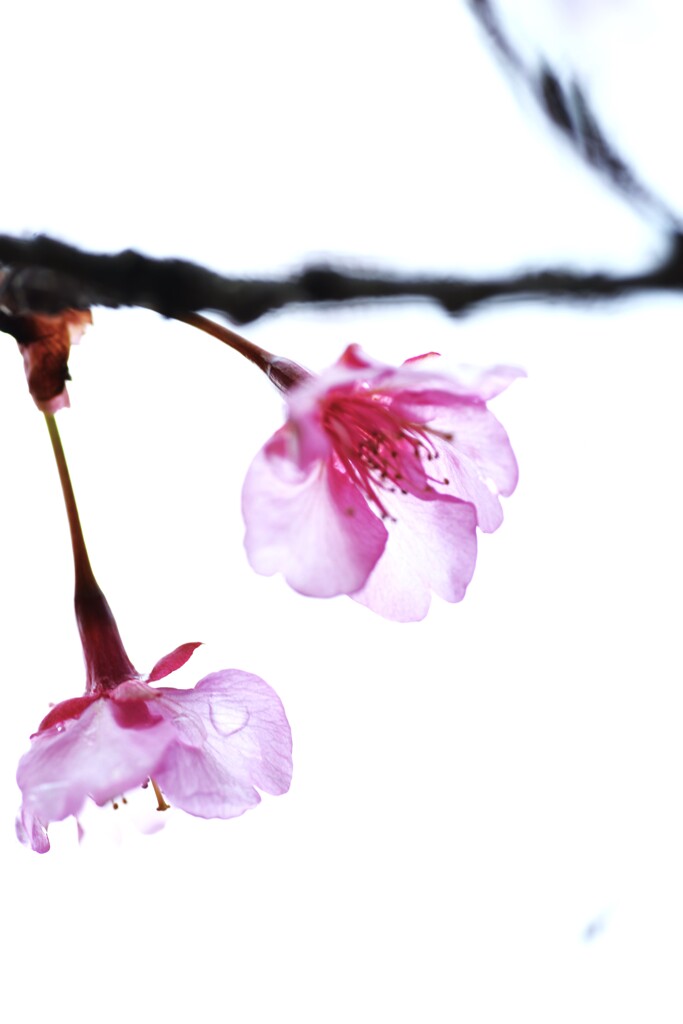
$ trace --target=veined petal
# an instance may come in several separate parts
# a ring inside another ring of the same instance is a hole
[[[290,729],[281,702],[273,690],[259,677],[237,670],[225,670],[206,676],[192,691],[160,688],[162,713],[168,715],[176,729],[176,742],[168,750],[156,773],[156,778],[171,803],[196,816],[227,818],[237,816],[261,800],[256,788],[275,795],[288,791],[292,772]],[[201,720],[206,730],[201,742],[183,725],[193,719]]]
[[[494,532],[503,522],[503,511],[495,486],[482,476],[475,461],[458,448],[443,444],[440,448],[441,459],[439,467],[449,482],[447,489],[448,494],[472,505],[476,511],[476,521],[479,528],[486,533]]]
[[[484,406],[465,405],[441,411],[432,422],[433,429],[452,435],[454,441],[442,443],[440,451],[455,460],[467,460],[481,479],[489,481],[500,495],[507,496],[513,493],[518,481],[518,466],[506,432],[494,415]]]
[[[371,511],[363,497],[347,475],[327,462],[315,463],[308,473],[286,480],[274,472],[270,461],[262,450],[255,458],[247,474],[243,491],[243,510],[246,526],[245,545],[250,563],[256,571],[266,575],[282,572],[290,585],[299,592],[312,596],[328,597],[357,590],[364,584],[384,549],[387,535],[384,525]]]
[[[352,595],[353,599],[385,617],[398,621],[419,621],[428,613],[432,590],[446,601],[455,602],[462,600],[475,568],[477,548],[476,533],[476,513],[472,505],[452,499],[424,501],[410,495],[403,495],[391,505],[397,521],[389,524],[389,540],[384,553],[364,587]]]
[[[157,772],[155,777],[170,805],[198,817],[226,819],[239,816],[262,801],[260,795],[254,787],[228,772],[208,744],[202,748],[176,744],[166,765]]]

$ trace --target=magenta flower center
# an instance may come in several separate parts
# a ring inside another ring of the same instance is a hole
[[[449,484],[449,479],[436,477],[427,471],[425,464],[440,458],[436,440],[452,441],[452,435],[442,433],[408,419],[395,408],[392,398],[383,393],[369,391],[362,394],[332,396],[324,405],[322,413],[323,427],[331,441],[338,463],[359,488],[369,502],[374,504],[383,518],[391,518],[382,495],[389,493],[411,494],[423,499],[437,488]]]

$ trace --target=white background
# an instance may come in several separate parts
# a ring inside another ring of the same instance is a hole
[[[206,822],[171,811],[159,833],[148,792],[118,811],[91,808],[80,847],[73,820],[50,827],[53,851],[41,858],[15,842],[16,763],[49,704],[83,692],[83,669],[71,605],[72,575],[67,529],[45,427],[27,395],[21,361],[9,337],[0,345],[2,701],[0,756],[1,927],[9,944],[0,1003],[13,1019],[264,1021],[576,1022],[681,1021],[683,756],[681,752],[680,603],[681,302],[660,296],[606,307],[507,305],[452,321],[425,305],[282,313],[244,329],[252,340],[316,369],[330,364],[350,341],[389,362],[437,349],[446,364],[510,362],[529,372],[492,406],[510,433],[522,472],[499,533],[481,538],[477,572],[462,605],[435,604],[422,624],[389,624],[345,598],[315,602],[249,570],[242,547],[240,486],[250,459],[281,421],[281,399],[255,369],[208,337],[145,312],[101,310],[72,359],[71,409],[59,417],[93,563],[133,660],[142,672],[184,640],[206,641],[174,683],[190,687],[209,670],[233,666],[259,673],[279,691],[293,727],[296,768],[291,792],[231,822]],[[219,3],[17,4],[3,12],[2,231],[44,231],[100,252],[135,246],[150,254],[188,257],[228,273],[273,272],[326,252],[378,264],[478,274],[540,263],[630,268],[657,251],[659,237],[576,163],[502,77],[464,7],[455,0],[425,0],[414,8],[376,0],[333,6],[299,0]],[[589,6],[558,3],[528,5],[519,37],[582,69],[629,154],[674,203],[681,178],[666,80],[664,5],[602,3],[596,21]]]

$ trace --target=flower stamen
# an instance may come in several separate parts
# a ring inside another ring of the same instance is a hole
[[[170,805],[166,802],[160,789],[156,781],[150,777],[150,780],[152,785],[158,802],[157,811],[165,811],[170,809]]]
[[[439,458],[440,453],[432,437],[451,440],[451,435],[408,420],[393,410],[390,401],[370,392],[347,396],[333,396],[322,411],[322,424],[332,443],[337,460],[343,470],[375,507],[382,519],[394,520],[381,497],[381,493],[406,495],[411,493],[416,495],[433,492],[435,486],[447,485],[448,481],[427,474],[425,464]]]

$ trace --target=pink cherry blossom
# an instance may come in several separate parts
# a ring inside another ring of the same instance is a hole
[[[92,686],[89,693],[57,704],[42,721],[18,767],[17,780],[24,798],[17,824],[18,837],[41,854],[49,849],[48,824],[72,815],[78,817],[88,797],[102,805],[151,780],[158,794],[162,791],[172,805],[202,818],[231,818],[260,803],[258,790],[277,795],[288,791],[292,773],[290,729],[280,699],[261,678],[232,668],[207,675],[192,689],[150,686],[184,664],[198,644],[186,644],[159,661],[146,679],[134,673],[122,681]]]
[[[58,470],[70,529],[75,575],[74,608],[84,656],[86,681],[85,694],[60,702],[44,717],[17,769],[17,780],[24,799],[17,822],[17,837],[41,854],[49,849],[48,823],[79,815],[89,797],[100,805],[124,795],[130,789],[151,782],[161,811],[169,808],[161,790],[175,807],[205,818],[231,818],[260,803],[259,790],[278,795],[288,791],[292,772],[290,728],[281,703],[274,691],[259,677],[236,669],[218,671],[203,678],[191,689],[151,686],[185,665],[199,644],[185,643],[158,661],[146,678],[138,673],[127,655],[113,613],[93,574],[66,460],[54,414],[45,415]]]
[[[524,372],[505,365],[453,377],[432,369],[432,358],[419,356],[396,368],[370,360],[356,345],[348,347],[337,363],[318,377],[297,375],[290,388],[280,385],[287,398],[288,419],[253,460],[243,487],[243,510],[246,526],[245,546],[252,568],[265,575],[282,572],[290,585],[302,594],[326,598],[345,593],[388,618],[405,621],[422,619],[428,610],[432,591],[449,602],[462,600],[476,562],[476,527],[491,533],[502,523],[501,495],[511,495],[517,483],[517,465],[507,435],[485,404]]]

